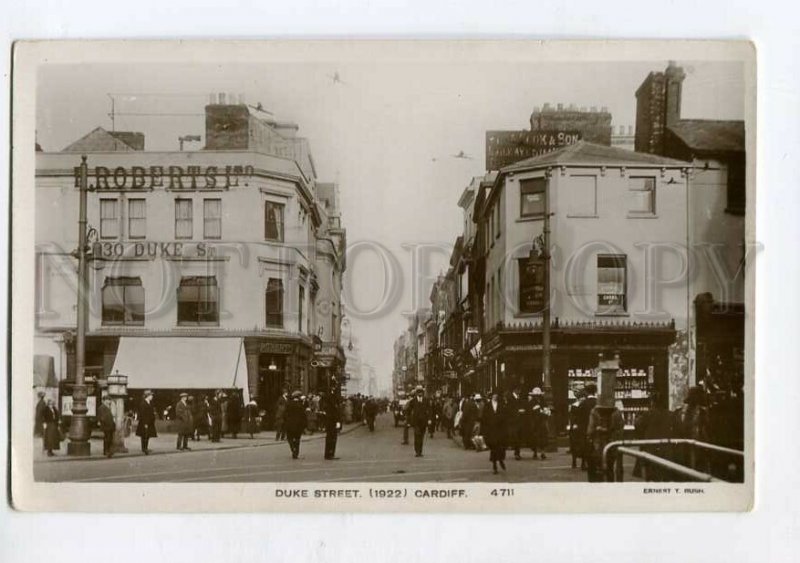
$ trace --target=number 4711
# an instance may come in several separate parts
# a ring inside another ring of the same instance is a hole
[[[498,489],[492,489],[491,496],[509,497],[514,495],[514,489],[508,488],[500,488]]]

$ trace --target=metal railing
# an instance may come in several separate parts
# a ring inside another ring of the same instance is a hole
[[[642,439],[638,440],[621,440],[609,442],[604,448],[602,458],[602,466],[604,470],[609,467],[608,460],[613,449],[617,457],[614,463],[615,471],[608,471],[607,474],[613,474],[615,479],[621,482],[623,478],[621,459],[622,455],[628,455],[689,479],[702,482],[721,482],[722,480],[711,475],[650,453],[634,449],[628,446],[671,445],[688,445],[693,448],[731,455],[744,459],[744,451],[737,450],[691,439]]]

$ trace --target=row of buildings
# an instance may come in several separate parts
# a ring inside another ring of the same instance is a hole
[[[201,394],[220,388],[237,389],[246,401],[254,398],[269,415],[283,388],[297,388],[306,392],[329,389],[332,379],[344,380],[345,354],[342,344],[342,280],[346,265],[346,232],[341,219],[338,185],[319,181],[307,139],[299,137],[297,124],[278,121],[258,108],[214,97],[205,108],[205,143],[201,150],[166,152],[146,151],[144,134],[97,128],[60,151],[49,152],[36,145],[36,238],[35,383],[46,387],[60,381],[62,408],[69,415],[70,383],[75,380],[76,289],[77,281],[75,250],[78,238],[78,168],[84,155],[89,169],[88,221],[90,246],[86,372],[96,392],[109,373],[127,375],[132,395],[148,388],[156,390],[156,401],[172,401],[178,390]]]
[[[671,408],[681,404],[688,387],[704,379],[718,388],[742,388],[744,374],[745,130],[743,121],[680,119],[683,70],[672,62],[663,72],[650,72],[636,92],[636,124],[633,151],[612,142],[611,116],[607,112],[547,107],[533,111],[530,132],[487,132],[487,172],[468,183],[457,202],[463,213],[463,230],[453,243],[449,267],[430,288],[430,307],[417,312],[394,344],[394,384],[396,391],[418,384],[448,394],[544,387],[552,402],[560,429],[565,427],[571,392],[594,380],[599,354],[620,355],[621,371],[616,395],[628,423],[647,406],[654,391]],[[532,156],[511,162],[520,152],[520,140],[544,132],[567,141],[546,147],[527,146]],[[543,312],[550,292],[550,374],[543,373]],[[548,218],[550,231],[550,270],[545,272],[544,228]],[[509,139],[512,150],[504,151],[504,135]]]

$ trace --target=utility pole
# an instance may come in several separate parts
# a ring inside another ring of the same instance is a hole
[[[87,158],[84,154],[80,167],[78,238],[78,247],[76,252],[78,261],[77,305],[76,371],[72,394],[72,413],[67,450],[69,456],[90,456],[90,450],[87,399],[88,391],[85,381],[85,341],[87,326],[88,307],[87,250],[87,210],[88,172]]]

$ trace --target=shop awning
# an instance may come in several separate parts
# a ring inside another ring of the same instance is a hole
[[[242,389],[244,402],[250,401],[246,362],[242,338],[162,337],[121,337],[112,372],[128,376],[128,388],[135,389],[228,389],[233,387]]]
[[[51,387],[57,387],[58,385],[55,375],[54,368],[54,358],[49,355],[34,355],[33,371],[34,378],[33,383],[34,387],[42,387],[46,388]]]

